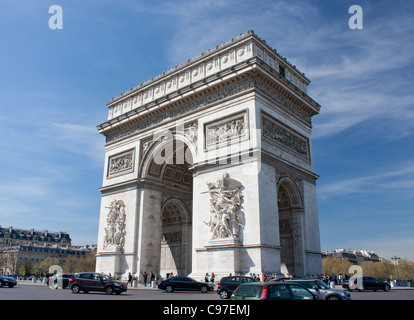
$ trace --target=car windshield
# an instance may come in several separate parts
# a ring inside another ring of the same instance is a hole
[[[255,286],[245,285],[239,287],[234,294],[236,296],[245,297],[243,298],[250,297],[260,298],[262,291],[262,287],[260,286]]]
[[[316,279],[316,283],[319,287],[320,288],[325,289],[329,289],[329,286],[327,284],[322,281],[318,279],[317,281]]]

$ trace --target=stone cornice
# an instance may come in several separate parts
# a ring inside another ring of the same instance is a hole
[[[304,75],[287,61],[287,59],[279,55],[276,50],[267,45],[265,41],[260,38],[250,30],[245,33],[196,57],[154,78],[114,97],[107,105],[109,109],[108,121],[123,115],[128,117],[129,112],[137,109],[152,102],[156,102],[160,100],[176,94],[180,95],[182,91],[189,87],[191,88],[196,87],[201,83],[208,82],[208,78],[227,71],[232,71],[240,65],[252,58],[258,58],[260,62],[273,70],[277,73],[279,72],[279,66],[283,68],[286,80],[306,95],[307,90],[306,87],[310,82]]]
[[[268,86],[268,88],[272,90],[267,92],[268,94],[274,96],[278,94],[283,97],[290,101],[296,106],[303,110],[307,114],[311,117],[318,114],[320,110],[321,106],[306,94],[298,89],[298,88],[277,72],[272,69],[262,65],[260,65],[261,72],[257,71],[255,76]]]

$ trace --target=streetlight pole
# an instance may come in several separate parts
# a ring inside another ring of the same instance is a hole
[[[396,269],[397,280],[399,280],[398,267],[398,261],[400,258],[401,257],[394,256],[390,258],[392,259],[390,260],[394,260],[394,263],[393,264],[395,265]]]

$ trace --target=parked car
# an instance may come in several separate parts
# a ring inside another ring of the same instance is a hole
[[[47,279],[47,285],[52,287],[56,289],[64,289],[68,287],[69,283],[69,279],[72,277],[73,273],[60,273],[52,276]]]
[[[345,288],[352,292],[352,291],[356,289],[361,291],[366,290],[375,290],[373,291],[381,290],[388,291],[392,288],[391,287],[389,283],[383,281],[379,281],[378,279],[372,277],[365,276],[361,277],[351,278],[349,282],[346,285],[344,282],[343,287]],[[362,287],[361,284],[361,279],[362,281]]]
[[[158,288],[162,290],[166,290],[166,292],[181,291],[200,291],[205,294],[207,291],[212,291],[214,287],[212,284],[204,282],[199,282],[189,277],[181,276],[176,276],[162,281],[158,284]]]
[[[10,288],[13,288],[17,283],[16,279],[12,277],[8,277],[3,275],[4,274],[0,274],[0,287],[7,286]]]
[[[325,283],[318,279],[290,279],[286,280],[281,281],[292,283],[299,283],[305,287],[315,295],[318,295],[320,299],[325,300],[351,300],[351,295],[346,290],[331,288]]]
[[[220,296],[223,299],[229,299],[238,286],[243,283],[249,283],[256,282],[260,281],[255,278],[244,276],[229,276],[221,278],[220,282],[218,283],[217,292]]]
[[[123,292],[127,291],[127,286],[125,283],[114,280],[107,276],[98,273],[88,272],[74,273],[69,280],[69,287],[73,293],[80,293],[82,290],[85,294],[91,291],[105,292],[107,294],[111,294],[113,293],[120,294]]]
[[[241,284],[234,292],[231,297],[231,300],[319,300],[318,296],[314,294],[303,286],[297,283],[283,282],[278,282],[261,282]]]

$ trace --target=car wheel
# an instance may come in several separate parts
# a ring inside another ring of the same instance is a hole
[[[335,295],[330,295],[332,296],[329,296],[325,299],[328,300],[332,300],[330,301],[335,300],[341,300],[341,298]]]
[[[173,292],[173,290],[172,286],[167,286],[166,288],[166,292],[169,293]]]
[[[229,295],[227,291],[226,290],[222,290],[219,294],[222,299],[227,299]]]
[[[386,285],[384,288],[385,293],[386,292],[390,291],[390,286]]]
[[[201,292],[203,293],[207,293],[208,289],[206,286],[202,286],[201,288]]]
[[[113,293],[113,288],[111,286],[107,286],[105,289],[105,294],[108,294],[109,295]]]
[[[73,294],[74,293],[76,294],[81,292],[79,291],[81,291],[79,286],[77,285],[73,285],[71,289]]]

